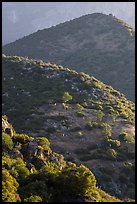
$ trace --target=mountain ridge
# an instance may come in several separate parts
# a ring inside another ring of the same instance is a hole
[[[52,61],[53,63],[60,64],[66,67],[73,67],[73,69],[79,72],[83,71],[88,74],[92,75],[105,83],[110,85],[125,94],[128,99],[134,101],[135,73],[134,65],[135,59],[135,40],[134,38],[135,34],[134,29],[122,21],[118,19],[111,15],[108,15],[96,13],[94,14],[90,14],[83,16],[64,23],[59,24],[50,28],[40,30],[34,33],[16,41],[3,47],[3,53],[7,54],[23,56],[27,56],[31,58],[40,59],[47,61]],[[130,61],[128,60],[130,57]]]
[[[90,14],[82,15],[76,18],[71,19],[67,21],[60,23],[57,24],[50,27],[38,30],[37,31],[30,34],[26,35],[25,36],[18,39],[13,42],[5,44],[4,46],[14,43],[16,41],[20,40],[25,37],[27,37],[31,35],[40,31],[42,31],[53,28],[58,27],[58,25],[60,25],[71,22],[71,21],[76,20],[80,18],[89,16],[90,15],[99,15],[106,16],[110,16],[118,22],[123,24],[124,25],[128,28],[132,30],[134,33],[135,31],[135,30],[130,24],[125,22],[125,21],[118,18],[111,14],[99,13],[94,13]]]

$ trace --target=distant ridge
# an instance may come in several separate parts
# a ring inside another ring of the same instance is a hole
[[[90,74],[107,84],[112,86],[116,89],[120,91],[125,94],[128,99],[134,101],[135,97],[135,33],[134,29],[123,21],[117,18],[112,15],[107,15],[99,13],[95,13],[93,14],[89,14],[57,25],[46,29],[40,30],[34,33],[7,45],[3,46],[3,53],[7,54],[32,57],[36,59],[42,59],[45,61],[50,61],[67,67],[71,67],[79,72],[84,71],[85,73]]]

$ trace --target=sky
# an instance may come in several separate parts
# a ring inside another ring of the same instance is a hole
[[[3,45],[14,41],[18,39],[42,29],[51,27],[58,24],[78,17],[84,15],[92,13],[100,12],[106,14],[112,14],[118,18],[120,18],[133,27],[135,27],[135,2],[2,2],[2,43]]]

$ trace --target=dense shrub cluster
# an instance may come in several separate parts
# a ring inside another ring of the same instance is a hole
[[[88,130],[93,130],[94,128],[101,129],[101,131],[104,135],[109,136],[111,136],[112,132],[112,129],[110,125],[106,123],[101,123],[101,124],[94,121],[91,122],[90,120],[86,125],[85,128]]]
[[[93,197],[97,199],[97,200],[101,200],[101,197],[96,186],[96,179],[94,175],[88,168],[83,165],[78,166],[71,162],[65,162],[63,156],[58,154],[54,152],[50,149],[50,144],[47,138],[42,137],[38,137],[35,139],[25,134],[19,134],[14,131],[14,134],[12,138],[7,134],[3,132],[2,139],[3,144],[2,169],[2,198],[3,202],[57,202],[61,201],[64,197],[69,200],[71,198],[77,199],[79,197],[88,197],[89,199]]]

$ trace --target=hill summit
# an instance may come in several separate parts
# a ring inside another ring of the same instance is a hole
[[[13,55],[26,56],[37,59],[42,59],[47,62],[49,61],[58,64],[60,64],[66,67],[71,67],[80,73],[82,71],[95,77],[105,83],[112,86],[116,89],[125,94],[128,99],[134,101],[135,95],[134,90],[135,92],[135,32],[133,28],[121,20],[116,18],[112,15],[107,15],[99,13],[93,13],[69,21],[47,29],[39,30],[34,33],[7,45],[3,46],[3,53]]]

